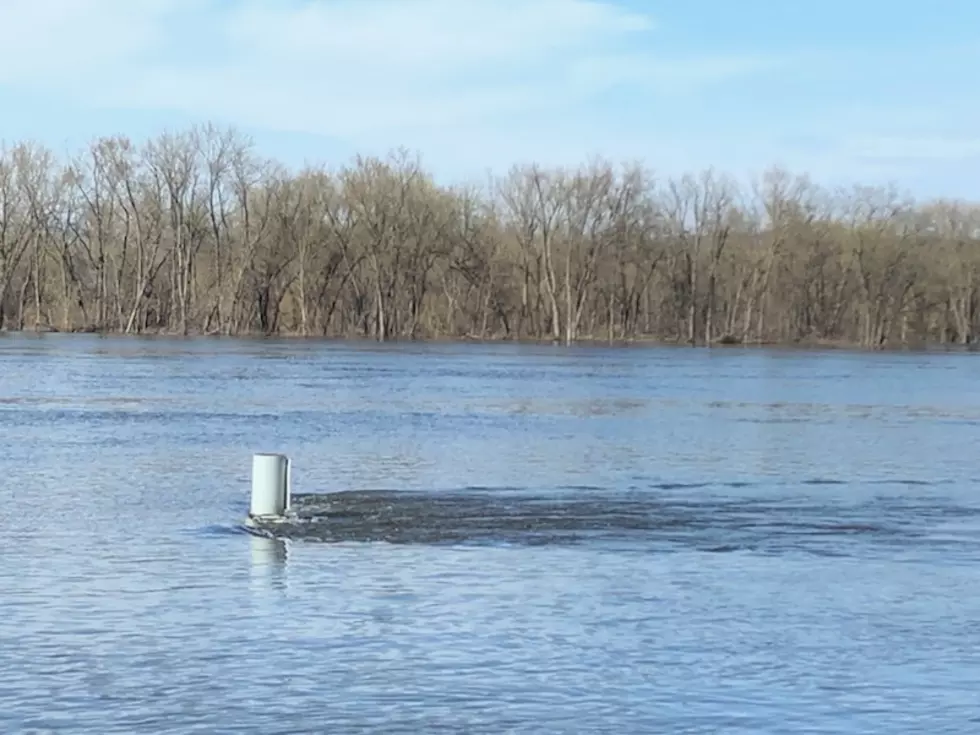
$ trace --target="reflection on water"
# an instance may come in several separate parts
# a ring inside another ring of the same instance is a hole
[[[283,589],[286,582],[286,568],[288,560],[288,552],[287,541],[281,538],[265,537],[249,534],[248,538],[250,555],[250,578],[251,586],[254,591],[266,591]]]
[[[288,559],[288,550],[286,541],[280,538],[258,536],[250,533],[249,540],[249,546],[251,553],[251,568],[262,573],[268,572],[277,573],[283,569]]]
[[[739,350],[571,349],[514,345],[380,345],[264,340],[112,339],[5,335],[0,341],[0,672],[0,732],[134,733],[459,732],[472,733],[975,732],[980,659],[978,431],[980,388],[973,356],[825,354]],[[281,451],[293,458],[297,517],[258,536],[239,528],[248,508],[250,457],[256,451]]]

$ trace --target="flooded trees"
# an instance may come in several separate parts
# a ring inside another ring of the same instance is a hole
[[[823,189],[804,176],[773,169],[745,187],[715,171],[658,181],[648,169],[596,160],[568,169],[521,166],[479,188],[439,186],[417,159],[400,150],[385,157],[359,157],[334,169],[314,165],[295,172],[260,156],[249,139],[232,130],[203,126],[137,144],[123,137],[103,137],[64,163],[40,145],[25,143],[0,150],[0,324],[7,328],[140,332],[362,336],[378,340],[427,338],[542,339],[568,344],[581,340],[668,340],[694,344],[833,341],[872,348],[925,342],[973,344],[980,329],[980,209],[964,203],[912,202],[888,188]]]
[[[48,215],[47,207],[38,200],[46,182],[48,154],[34,145],[23,144],[0,151],[0,327],[6,326],[11,313],[17,313],[16,328],[23,328],[23,305],[31,278],[38,276],[43,235]],[[18,273],[28,252],[33,254],[31,266]],[[11,307],[15,303],[17,309],[12,312]]]

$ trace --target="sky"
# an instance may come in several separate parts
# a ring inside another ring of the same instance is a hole
[[[38,140],[66,156],[99,135],[126,134],[136,139],[205,122],[234,127],[252,137],[259,151],[295,167],[307,162],[340,165],[357,153],[382,155],[400,146],[419,153],[424,164],[442,181],[478,180],[522,162],[571,167],[599,156],[615,162],[642,162],[661,177],[712,168],[746,179],[778,165],[830,184],[893,182],[918,197],[980,197],[980,2],[969,0],[525,0],[0,0],[0,140]]]

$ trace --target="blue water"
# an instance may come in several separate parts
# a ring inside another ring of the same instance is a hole
[[[403,345],[5,335],[0,347],[0,733],[419,733],[969,733],[980,732],[980,482],[980,364],[973,355],[908,355],[774,351]],[[292,456],[297,492],[417,491],[437,497],[543,497],[571,505],[587,497],[589,518],[606,532],[528,543],[484,524],[478,539],[465,527],[444,543],[410,533],[439,519],[414,507],[397,540],[261,540],[236,531],[247,510],[251,453],[280,450]],[[615,509],[627,500],[641,527],[619,526]]]

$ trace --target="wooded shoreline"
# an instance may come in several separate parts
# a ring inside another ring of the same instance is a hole
[[[198,333],[191,331],[186,334],[162,329],[130,333],[77,328],[66,332],[51,328],[38,329],[27,327],[23,329],[0,328],[0,345],[4,336],[59,337],[81,337],[88,336],[120,341],[161,340],[268,342],[319,344],[347,343],[364,345],[381,344],[393,347],[413,345],[450,346],[479,345],[512,345],[528,347],[569,347],[564,341],[559,339],[526,337],[522,338],[494,337],[439,337],[391,338],[380,342],[373,336],[324,336],[285,332],[270,334],[257,331],[229,335],[218,333]],[[627,340],[609,340],[582,336],[570,345],[578,348],[653,349],[657,348],[735,350],[812,353],[833,352],[892,354],[962,354],[980,352],[980,343],[938,343],[894,344],[877,347],[871,350],[859,344],[842,341],[817,340],[788,343],[763,342],[739,343],[721,339],[711,344],[694,344],[684,341],[667,341],[655,338],[643,337]]]
[[[571,170],[522,165],[480,186],[439,186],[416,159],[403,152],[294,171],[263,157],[237,132],[202,125],[137,145],[123,137],[104,137],[64,162],[35,142],[0,148],[0,328],[8,330],[143,334],[265,335],[355,339],[589,344],[665,344],[912,349],[974,344],[980,325],[980,208],[967,202],[912,201],[893,187],[823,188],[801,175],[773,169],[746,187],[715,171],[663,180],[647,167],[593,160]]]

